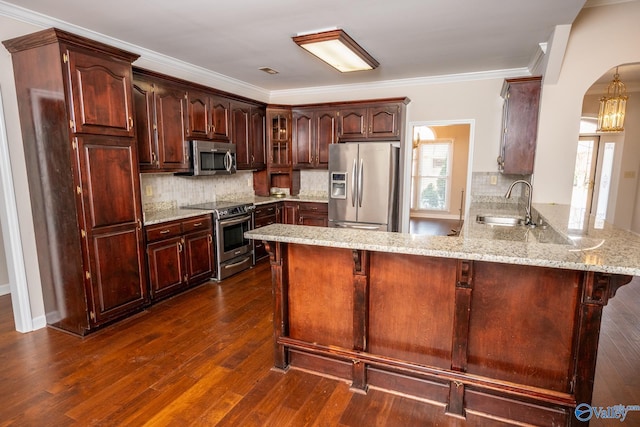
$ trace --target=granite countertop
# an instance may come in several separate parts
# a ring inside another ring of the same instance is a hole
[[[476,223],[475,218],[476,213],[510,216],[521,216],[521,208],[485,205],[473,206],[459,236],[432,236],[397,233],[278,224],[269,225],[246,233],[248,237],[253,239],[376,251],[486,261],[640,276],[640,236],[616,228],[609,224],[596,221],[593,217],[586,217],[579,228],[580,220],[571,217],[569,205],[534,204],[535,217],[541,217],[544,226],[532,229],[528,227],[508,227],[490,226]]]
[[[197,216],[204,214],[209,214],[213,212],[211,210],[179,208],[170,209],[147,212],[144,213],[144,226],[150,225]],[[301,196],[269,197],[259,196],[243,196],[231,199],[222,199],[218,201],[232,201],[240,203],[244,203],[253,204],[257,206],[269,203],[283,201],[296,201],[305,202],[328,203],[328,196],[303,195]]]
[[[269,196],[255,196],[242,198],[238,199],[233,199],[248,203],[252,203],[257,206],[264,204],[275,202],[286,201],[312,202],[321,203],[328,203],[328,196],[302,195],[296,196],[292,196],[288,195],[283,197]]]
[[[149,212],[145,212],[144,217],[144,225],[146,226],[153,225],[165,222],[182,219],[199,216],[205,214],[212,214],[211,210],[196,209],[174,208],[176,209],[171,209]]]

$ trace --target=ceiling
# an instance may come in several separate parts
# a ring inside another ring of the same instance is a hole
[[[268,91],[339,85],[506,70],[527,70],[539,53],[539,43],[547,42],[556,25],[571,24],[583,6],[586,0],[399,0],[394,2],[378,0],[304,0],[243,0],[237,1],[185,0],[132,1],[128,0],[93,1],[83,0],[9,0],[0,3],[6,6],[12,4],[60,20],[56,26],[73,31],[74,27],[129,43],[137,54],[152,51]],[[335,27],[342,28],[382,64],[373,71],[340,73],[298,47],[291,39],[295,34]],[[280,72],[273,76],[258,70],[262,67],[269,67]]]

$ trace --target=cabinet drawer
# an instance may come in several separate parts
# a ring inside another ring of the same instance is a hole
[[[182,229],[181,222],[177,221],[173,221],[151,226],[145,227],[147,240],[149,242],[155,241],[172,237],[178,236],[182,234]]]
[[[310,202],[300,202],[298,205],[300,214],[310,214],[308,213],[317,214],[328,214],[328,203]]]
[[[275,212],[273,215],[265,216],[260,217],[260,218],[256,217],[255,220],[254,228],[259,228],[268,225],[277,223],[277,218],[275,214]]]
[[[212,220],[210,214],[205,216],[199,217],[193,219],[187,220],[182,221],[183,228],[183,233],[189,233],[195,231],[212,230]]]
[[[259,217],[266,216],[275,215],[276,213],[276,204],[274,203],[272,204],[267,204],[259,206],[256,206],[256,208],[254,212],[256,220],[256,222]]]

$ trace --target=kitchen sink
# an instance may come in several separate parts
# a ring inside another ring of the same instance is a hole
[[[476,222],[483,224],[501,226],[506,226],[510,227],[517,226],[521,226],[525,225],[525,218],[515,217],[492,216],[488,215],[476,215]]]

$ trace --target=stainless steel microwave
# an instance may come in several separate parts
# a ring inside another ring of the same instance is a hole
[[[189,141],[190,165],[190,170],[186,172],[177,173],[177,175],[189,175],[193,176],[216,175],[227,175],[236,173],[236,148],[235,144],[218,142],[195,140]]]

